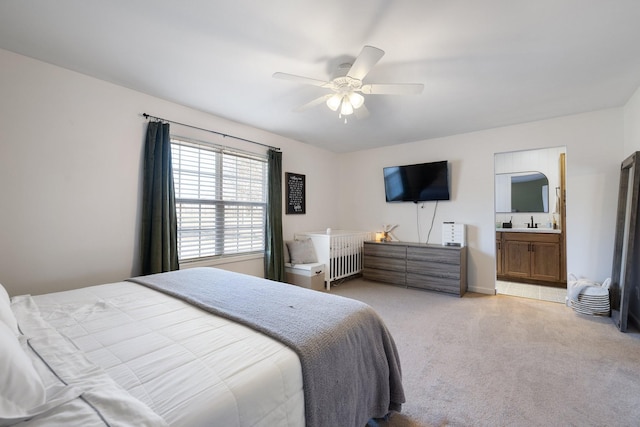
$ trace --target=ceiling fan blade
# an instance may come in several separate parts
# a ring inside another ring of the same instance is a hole
[[[279,72],[275,72],[272,77],[278,79],[287,80],[305,84],[308,84],[318,86],[324,86],[329,84],[330,82],[315,79],[296,75],[285,73]]]
[[[328,94],[323,96],[322,96],[311,101],[298,107],[293,110],[295,112],[301,112],[314,107],[323,103],[327,101],[327,99],[334,95],[332,94]]]
[[[370,46],[364,46],[362,50],[352,65],[346,76],[359,80],[363,80],[376,63],[380,60],[385,53],[383,50]]]
[[[366,84],[361,87],[361,92],[367,94],[376,94],[399,95],[404,95],[421,94],[424,88],[424,84]]]
[[[369,116],[369,112],[365,105],[363,105],[357,109],[354,110],[354,115],[355,115],[357,119],[364,119],[368,117]]]

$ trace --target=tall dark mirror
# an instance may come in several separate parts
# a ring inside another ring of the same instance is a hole
[[[640,195],[640,174],[638,170],[638,161],[640,157],[640,151],[633,154],[623,161],[621,167],[615,240],[612,273],[612,279],[610,291],[611,297],[611,318],[621,332],[626,332],[628,319],[630,314],[636,318],[640,317],[640,297],[640,284],[638,280],[640,273],[637,260],[640,237],[640,232],[638,210]],[[636,298],[631,298],[632,294]]]

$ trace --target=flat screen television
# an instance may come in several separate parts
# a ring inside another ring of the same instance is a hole
[[[450,200],[448,161],[439,161],[435,162],[389,167],[383,168],[386,202],[416,202],[443,200]]]

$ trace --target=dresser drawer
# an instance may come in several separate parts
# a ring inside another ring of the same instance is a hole
[[[407,250],[406,246],[392,244],[378,243],[364,242],[364,252],[365,256],[369,255],[374,256],[390,258],[398,258],[405,259]]]
[[[376,281],[390,283],[392,284],[405,285],[406,275],[404,271],[396,271],[375,269],[369,268],[363,269],[363,277],[366,279]]]
[[[460,269],[457,265],[438,262],[413,260],[407,260],[406,271],[409,273],[423,276],[445,278],[459,281],[460,277]]]
[[[423,262],[430,262],[451,264],[456,265],[460,265],[460,249],[435,248],[427,247],[407,247],[407,260],[413,260]]]
[[[365,254],[364,259],[364,268],[367,269],[371,268],[376,269],[383,270],[400,271],[404,273],[406,266],[406,262],[405,258],[393,258],[376,256]]]

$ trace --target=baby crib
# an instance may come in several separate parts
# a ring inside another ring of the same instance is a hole
[[[295,233],[294,238],[298,240],[309,238],[313,243],[319,263],[325,263],[325,285],[327,290],[329,290],[332,282],[340,279],[359,274],[362,270],[363,260],[363,245],[364,241],[375,240],[375,232],[336,230],[331,230],[329,234],[325,232],[303,232]]]

